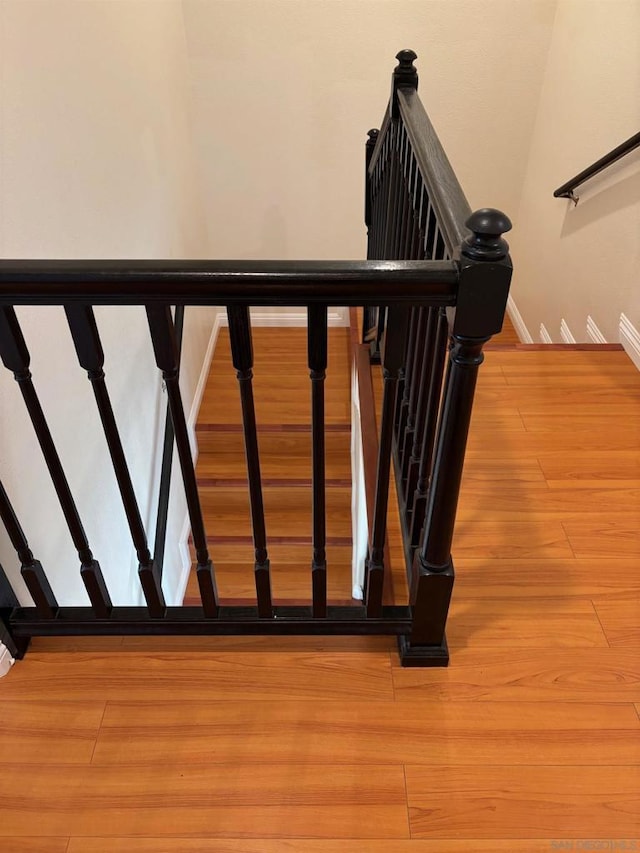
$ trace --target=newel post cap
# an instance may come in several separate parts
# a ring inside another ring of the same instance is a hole
[[[412,50],[406,49],[400,51],[396,56],[398,63],[393,72],[392,79],[392,95],[391,102],[393,119],[399,119],[399,109],[397,99],[397,93],[400,88],[407,88],[417,90],[418,86],[418,73],[413,63],[417,58],[417,54]]]
[[[499,210],[491,208],[485,208],[474,211],[464,224],[472,233],[464,241],[461,249],[462,255],[477,260],[500,260],[507,255],[509,248],[508,243],[501,236],[512,229],[512,224],[509,218]]]

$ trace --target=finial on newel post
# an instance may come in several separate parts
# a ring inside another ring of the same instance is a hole
[[[463,243],[461,252],[464,256],[477,260],[500,260],[507,256],[509,248],[508,243],[501,236],[512,229],[512,224],[509,218],[501,211],[491,208],[485,208],[474,211],[464,224],[472,232]]]
[[[418,86],[418,74],[416,69],[413,64],[417,58],[417,54],[412,50],[406,49],[401,51],[395,56],[398,60],[398,64],[394,70],[392,76],[391,115],[392,119],[397,120],[399,117],[399,108],[397,96],[398,89],[412,89],[417,90]]]

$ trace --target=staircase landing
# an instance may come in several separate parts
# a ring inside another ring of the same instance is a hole
[[[449,669],[400,669],[392,638],[180,638],[36,639],[28,657],[0,682],[0,846],[11,853],[542,853],[579,839],[636,839],[640,835],[640,375],[622,352],[493,350],[482,367],[453,556],[458,572],[449,624]],[[290,379],[296,330],[256,330],[256,349],[274,340],[280,348],[281,389],[258,402],[263,424],[304,423],[308,392],[304,371]],[[214,444],[203,447],[198,474],[224,482],[228,501],[241,474],[242,450],[237,431],[207,431]],[[266,431],[259,436],[274,444],[263,475],[273,481],[309,478],[303,432]],[[223,338],[211,374],[215,393],[203,406],[203,423],[240,423],[233,413],[232,372],[222,368]],[[285,567],[308,566],[308,544],[274,546],[274,586],[280,596],[299,595],[298,580]],[[342,332],[332,333],[336,425],[349,423],[341,395],[347,386],[348,366]],[[271,505],[270,533],[279,536],[308,536],[303,523],[293,528],[291,504]],[[251,594],[251,572],[243,569],[242,580],[228,542],[226,595]],[[347,444],[344,429],[331,434],[336,440],[329,476],[335,480],[347,479]],[[332,537],[345,536],[348,486],[335,485]],[[248,536],[248,527],[227,528],[225,503],[214,503],[213,536]],[[271,485],[273,497],[293,494],[302,507],[306,486]],[[391,558],[399,581],[403,574],[396,532],[391,524]],[[332,563],[346,575],[347,545],[333,547]],[[226,563],[222,543],[211,548],[219,566]],[[216,378],[231,372],[228,397]],[[345,589],[335,570],[336,595]],[[287,409],[299,393],[300,409]]]

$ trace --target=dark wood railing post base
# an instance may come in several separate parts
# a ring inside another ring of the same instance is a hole
[[[403,666],[446,666],[448,662],[448,652],[445,635],[445,629],[454,582],[454,570],[452,560],[444,567],[430,566],[426,564],[418,551],[414,558],[412,574],[411,603],[413,620],[411,633],[400,646],[401,661]]]
[[[401,666],[406,667],[447,667],[449,663],[449,653],[446,638],[444,635],[440,645],[434,646],[417,646],[412,644],[410,640],[410,636],[404,635],[399,635],[397,639],[398,645],[398,653],[400,658]]]

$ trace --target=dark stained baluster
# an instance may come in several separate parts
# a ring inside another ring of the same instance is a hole
[[[419,309],[417,327],[409,386],[409,393],[406,424],[402,438],[402,442],[399,446],[399,459],[403,475],[405,475],[409,456],[413,444],[417,404],[422,378],[423,355],[425,347],[430,309],[423,307]]]
[[[382,259],[389,260],[395,258],[395,244],[399,203],[399,186],[400,180],[397,147],[398,128],[397,124],[392,124],[389,128],[388,133],[390,140],[390,160],[388,168],[388,183],[386,209],[385,226],[384,252]]]
[[[273,617],[270,571],[270,563],[268,558],[265,521],[255,409],[252,384],[253,370],[253,352],[249,310],[248,306],[230,305],[227,309],[232,358],[239,384],[242,410],[244,439],[247,468],[255,557],[254,565],[258,615],[263,618]]]
[[[398,225],[396,251],[395,259],[405,259],[404,248],[409,225],[410,210],[411,208],[408,187],[408,138],[404,126],[401,126],[401,145],[399,153],[400,167],[399,225]]]
[[[418,171],[419,183],[419,205],[416,217],[416,228],[411,258],[415,259],[422,259],[422,248],[424,244],[426,219],[429,202],[428,196],[420,174]]]
[[[21,564],[21,573],[28,590],[33,600],[39,616],[46,619],[52,619],[56,617],[58,610],[58,604],[42,566],[34,557],[2,483],[0,481],[0,516]],[[4,603],[1,607],[18,606],[17,600],[3,572],[1,573],[6,583],[2,582],[3,592],[3,600],[14,604]]]
[[[98,618],[109,618],[112,606],[99,564],[93,558],[69,485],[33,384],[30,369],[30,356],[13,307],[0,308],[0,354],[6,367],[12,371],[22,394],[57,495],[64,516],[81,563],[81,575],[89,596],[94,614]],[[39,577],[40,570],[29,568],[27,572],[30,577]],[[42,602],[43,607],[50,598],[46,594]]]
[[[414,354],[415,356],[415,345],[420,313],[420,307],[415,307],[410,309],[409,332],[405,350],[405,356],[403,360],[404,366],[401,373],[402,377],[403,397],[397,404],[396,423],[397,421],[396,432],[397,447],[402,449],[404,438],[404,434],[408,413],[409,398]]]
[[[154,618],[162,618],[167,610],[161,587],[161,578],[150,553],[144,528],[106,384],[104,370],[104,355],[92,306],[79,304],[65,305],[65,311],[80,366],[86,371],[92,387],[125,513],[138,560],[138,572],[150,616]]]
[[[411,160],[411,189],[410,226],[407,235],[404,251],[404,258],[413,260],[415,256],[413,248],[416,240],[419,204],[420,200],[419,195],[418,171],[415,165],[415,159]]]
[[[407,481],[407,502],[410,512],[410,534],[412,548],[417,546],[423,526],[426,509],[427,493],[433,455],[433,448],[437,426],[443,375],[447,349],[448,331],[448,323],[445,309],[439,309],[436,332],[431,354],[432,359],[428,366],[428,374],[425,378],[424,385],[425,398],[422,405],[422,429],[417,429],[416,440],[409,466]]]
[[[434,210],[430,203],[427,218],[427,224],[424,249],[424,258],[428,260],[435,258],[434,252],[436,240],[436,233],[438,229]]]
[[[312,574],[313,616],[317,618],[325,618],[327,614],[326,553],[326,495],[325,472],[325,415],[324,386],[326,373],[328,349],[327,340],[327,307],[320,305],[311,305],[308,309],[308,364],[310,372],[312,395],[312,484],[313,494],[312,515],[313,545]]]
[[[365,148],[365,222],[367,229],[367,259],[373,259],[377,257],[379,207],[376,185],[377,181],[376,176],[381,162],[379,158],[373,177],[369,175],[369,166],[379,134],[378,129],[370,129],[368,133],[368,137]],[[375,308],[368,306],[363,307],[363,343],[368,343],[370,331],[376,323],[375,316]]]
[[[501,328],[508,296],[511,271],[507,244],[500,235],[512,227],[506,215],[492,209],[473,212],[465,224],[472,233],[461,246],[460,275],[455,318],[453,322],[452,343],[446,377],[423,534],[413,562],[411,584],[411,600],[413,620],[408,652],[405,640],[405,656],[412,651],[415,661],[421,655],[436,654],[443,658],[447,656],[444,632],[454,580],[454,570],[451,549],[466,447],[478,370],[483,358],[483,344]],[[478,292],[484,296],[480,302]]]
[[[393,435],[393,418],[399,370],[402,363],[409,310],[406,306],[389,306],[387,329],[382,357],[383,375],[384,381],[379,448],[377,470],[373,528],[371,532],[370,550],[366,570],[366,604],[368,617],[379,617],[382,613],[382,600],[384,573],[384,548],[386,529],[392,443]]]
[[[165,549],[173,462],[174,442],[174,434],[169,407],[167,406],[166,411],[159,491],[158,507],[153,554],[154,562],[158,576],[162,579]],[[180,305],[175,307],[174,320],[178,357],[180,358],[181,345],[184,326],[184,306]]]
[[[373,258],[373,244],[374,240],[372,210],[372,200],[374,179],[369,174],[369,169],[372,156],[379,134],[378,129],[372,129],[368,131],[368,136],[365,148],[365,224],[367,228],[368,238],[368,258]]]
[[[205,530],[190,447],[186,422],[179,385],[178,372],[178,354],[172,316],[169,305],[159,304],[146,305],[147,316],[157,365],[162,372],[166,387],[168,402],[174,429],[176,443],[191,526],[191,531],[197,558],[197,576],[204,613],[207,618],[216,618],[218,614],[218,598],[212,562],[209,557]]]

